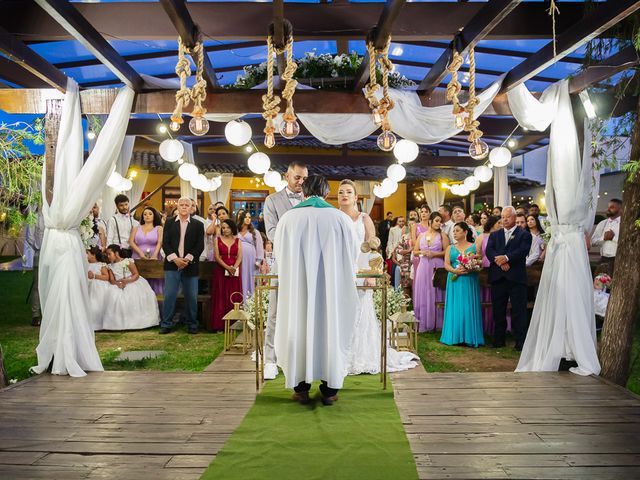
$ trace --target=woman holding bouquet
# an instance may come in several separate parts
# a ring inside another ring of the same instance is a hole
[[[441,230],[442,218],[438,212],[433,212],[429,218],[429,229],[418,236],[413,252],[415,258],[420,259],[415,277],[414,286],[415,293],[414,300],[414,311],[419,323],[419,331],[427,331],[440,330],[442,326],[442,318],[435,306],[435,301],[442,301],[443,294],[442,289],[436,289],[433,285],[433,275],[435,268],[443,268],[445,251],[449,244],[448,235],[443,235]]]
[[[445,269],[449,272],[447,280],[444,315],[444,322],[440,341],[445,344],[450,345],[464,344],[469,346],[476,347],[484,344],[478,271],[481,265],[476,249],[471,228],[464,222],[457,222],[453,228],[453,236],[456,243],[447,247],[445,254]]]

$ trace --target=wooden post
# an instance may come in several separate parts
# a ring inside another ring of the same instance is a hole
[[[57,141],[62,111],[63,100],[58,99],[46,100],[45,129],[45,157],[46,171],[45,194],[46,201],[50,205],[53,199],[53,195],[55,172],[55,160]]]

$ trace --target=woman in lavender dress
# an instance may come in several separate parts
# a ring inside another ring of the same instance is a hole
[[[140,225],[133,228],[130,236],[129,243],[132,250],[132,259],[150,259],[161,260],[160,251],[162,247],[163,230],[161,218],[160,214],[151,206],[147,206],[143,209],[140,221]],[[148,283],[156,294],[163,294],[163,279],[150,279]]]
[[[435,305],[435,301],[443,301],[444,296],[442,290],[433,287],[433,273],[436,268],[444,268],[444,253],[449,245],[448,235],[443,235],[441,230],[442,218],[438,212],[433,212],[429,218],[429,228],[417,238],[413,251],[414,257],[420,259],[414,281],[414,311],[419,323],[419,331],[428,331],[441,329],[443,320],[442,312],[437,310]]]
[[[417,243],[418,237],[429,229],[429,217],[431,213],[430,208],[426,205],[422,205],[419,209],[419,222],[416,222],[411,229],[411,248],[414,248]],[[413,270],[412,277],[414,281],[412,291],[414,299],[415,297],[415,282],[417,270],[419,264],[420,258],[412,254],[412,264],[411,266]]]
[[[486,255],[486,249],[489,237],[491,233],[502,228],[501,220],[499,216],[492,215],[487,218],[483,225],[483,232],[476,238],[476,251],[482,254],[482,267],[486,269],[491,265]],[[493,320],[492,307],[482,307],[483,327],[484,333],[491,335],[493,334]],[[482,286],[480,292],[481,303],[490,303],[492,302],[490,286]]]
[[[254,292],[254,277],[258,270],[264,258],[263,241],[259,231],[257,231],[251,222],[251,214],[245,210],[241,210],[237,213],[236,220],[238,228],[238,237],[242,243],[243,260],[241,265],[242,275],[242,288],[245,299]]]

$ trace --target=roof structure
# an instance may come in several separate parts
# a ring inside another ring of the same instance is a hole
[[[205,107],[210,111],[260,112],[262,91],[236,91],[229,89],[245,66],[258,65],[267,59],[266,34],[271,22],[278,38],[285,18],[292,24],[295,58],[309,52],[334,55],[355,52],[363,56],[367,37],[378,45],[391,35],[390,58],[398,72],[414,82],[424,105],[442,105],[446,67],[455,49],[465,55],[471,46],[475,48],[477,88],[485,88],[506,73],[502,91],[480,121],[489,146],[501,145],[511,134],[516,141],[515,153],[523,153],[547,144],[547,133],[522,131],[510,114],[504,93],[523,81],[531,91],[541,92],[552,83],[570,76],[572,94],[600,83],[639,63],[637,54],[631,47],[611,51],[601,66],[584,69],[585,44],[639,9],[638,0],[568,1],[558,2],[561,14],[555,18],[555,49],[552,40],[554,27],[545,1],[496,0],[469,2],[450,0],[413,1],[395,0],[380,1],[306,0],[293,2],[149,0],[139,1],[109,0],[10,0],[0,3],[0,81],[0,110],[19,113],[41,113],[42,88],[64,90],[67,76],[76,80],[83,90],[83,111],[88,114],[107,112],[116,87],[126,84],[139,91],[128,133],[159,141],[164,137],[157,132],[159,118],[166,119],[173,108],[173,91],[150,88],[147,75],[167,80],[175,77],[179,36],[191,46],[201,34],[206,52],[205,75],[210,90]],[[368,112],[368,106],[360,90],[369,78],[365,66],[353,77],[336,79],[343,84],[341,90],[297,91],[296,112]],[[473,166],[469,157],[462,157],[468,146],[464,136],[457,136],[422,150],[418,160],[407,169],[410,176],[421,178],[426,168],[445,167]],[[206,137],[194,137],[186,128],[178,133],[181,139],[194,144],[199,162],[232,169],[235,159],[215,150],[224,144],[223,125],[214,124]],[[374,144],[374,136],[359,144],[342,147],[354,155],[343,154],[345,177],[349,168],[360,168],[373,173],[379,154],[356,155],[357,151]],[[321,145],[303,129],[300,140],[286,142],[287,148],[296,150],[301,142],[316,151],[316,156],[335,156],[335,147]],[[264,122],[255,117],[250,119],[257,144]],[[609,105],[625,106],[604,95],[600,102],[604,109]],[[468,80],[466,63],[461,70],[463,86]],[[438,156],[452,160],[449,165],[434,161]]]

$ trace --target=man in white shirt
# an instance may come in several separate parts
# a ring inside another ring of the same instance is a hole
[[[452,214],[452,210],[451,206],[447,205],[441,205],[438,210],[439,213],[442,218],[441,229],[442,233],[446,234],[451,240],[452,236],[452,232],[454,224],[453,220],[451,218]]]
[[[132,217],[129,212],[129,200],[127,196],[123,194],[120,194],[115,197],[115,202],[117,210],[116,214],[110,218],[107,227],[107,245],[116,244],[123,248],[129,249],[129,237],[134,226],[139,226],[139,222]]]
[[[613,265],[615,258],[618,244],[622,203],[620,199],[613,199],[609,201],[607,212],[607,218],[598,224],[591,238],[592,246],[600,246],[601,261],[605,263],[609,263]]]
[[[453,237],[453,226],[458,223],[466,221],[466,213],[463,206],[459,205],[454,205],[452,212],[452,219],[451,226],[448,230],[447,234],[449,235],[450,242],[452,245],[456,243]],[[471,228],[472,233],[475,240],[477,234],[475,228]]]
[[[390,229],[389,234],[386,251],[387,255],[387,258],[392,258],[393,252],[402,239],[402,232],[405,225],[405,218],[402,216],[398,216],[395,221],[395,225]]]

